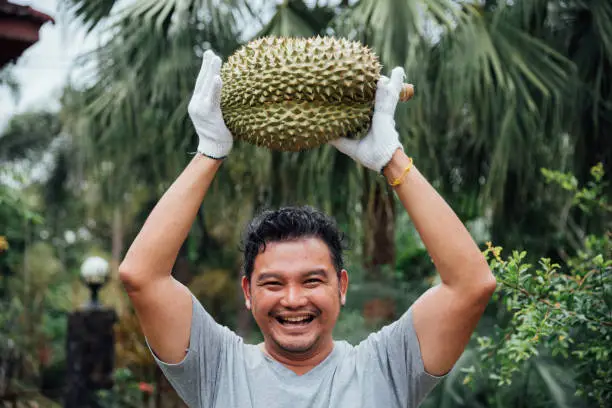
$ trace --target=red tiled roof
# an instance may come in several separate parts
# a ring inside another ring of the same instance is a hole
[[[42,25],[47,22],[55,23],[52,17],[29,7],[8,2],[8,0],[0,0],[0,69],[6,64],[19,58],[24,51],[39,40],[39,30]]]
[[[53,18],[46,14],[36,10],[30,7],[16,4],[8,2],[8,0],[0,0],[0,18],[5,18],[10,17],[20,19],[24,19],[43,24],[48,21],[55,22]]]

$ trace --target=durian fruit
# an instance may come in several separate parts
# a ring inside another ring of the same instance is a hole
[[[298,151],[315,147],[340,137],[361,137],[369,127],[373,110],[377,82],[380,77],[381,66],[373,52],[359,43],[340,38],[325,37],[307,38],[266,37],[251,41],[231,55],[221,69],[222,86],[221,107],[225,123],[235,138],[274,150],[289,151]],[[403,92],[402,99],[412,96]]]

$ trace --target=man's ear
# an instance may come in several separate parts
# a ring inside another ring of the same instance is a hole
[[[347,270],[343,269],[340,274],[340,279],[339,283],[340,295],[341,306],[344,306],[346,302],[346,296],[348,288],[349,279]]]
[[[250,284],[249,280],[246,276],[242,276],[241,284],[243,292],[245,299],[245,305],[248,310],[252,309],[251,308],[251,301]]]

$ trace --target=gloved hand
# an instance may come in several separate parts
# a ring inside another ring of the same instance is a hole
[[[233,145],[233,138],[223,119],[220,105],[222,82],[220,75],[221,59],[208,49],[204,54],[201,69],[196,81],[194,92],[188,106],[188,112],[199,138],[197,151],[206,156],[217,159],[225,158],[231,150]]]
[[[399,135],[395,128],[394,114],[404,82],[405,74],[403,68],[397,67],[392,70],[390,78],[383,76],[378,81],[375,99],[374,111],[371,126],[366,136],[360,140],[356,140],[345,138],[341,138],[328,142],[364,166],[379,173],[389,161],[397,149],[404,149],[399,140]]]

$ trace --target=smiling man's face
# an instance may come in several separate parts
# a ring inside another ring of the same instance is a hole
[[[255,260],[250,282],[243,277],[242,286],[245,296],[247,308],[251,309],[254,317],[264,336],[267,351],[271,354],[293,359],[308,359],[320,353],[329,353],[333,346],[332,332],[338,317],[341,305],[344,304],[348,282],[347,272],[342,269],[339,280],[331,258],[331,254],[325,242],[317,238],[303,238],[290,241],[268,243],[264,252],[259,253]]]

